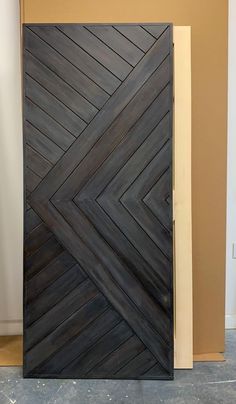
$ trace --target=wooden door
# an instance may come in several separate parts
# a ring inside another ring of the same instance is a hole
[[[169,379],[173,377],[172,251],[171,150],[172,134],[172,27],[166,24],[138,25],[93,25],[66,24],[62,25],[24,25],[24,138],[25,172],[24,315],[24,376],[29,377],[149,379]]]

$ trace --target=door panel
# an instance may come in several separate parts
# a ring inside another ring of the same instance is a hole
[[[25,160],[25,230],[24,289],[24,376],[29,377],[160,379],[173,378],[172,251],[172,194],[171,190],[172,132],[172,26],[163,24],[143,25],[91,25],[66,24],[62,25],[24,25],[24,138]]]

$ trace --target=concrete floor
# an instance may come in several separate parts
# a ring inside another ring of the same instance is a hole
[[[93,380],[52,380],[22,379],[21,372],[21,368],[7,367],[0,368],[0,404],[104,404],[108,403],[127,404],[157,404],[161,403],[170,404],[190,404],[201,403],[206,404],[210,403],[215,404],[236,404],[236,330],[226,332],[226,361],[222,363],[196,363],[193,370],[179,370],[175,372],[175,381],[123,381]]]

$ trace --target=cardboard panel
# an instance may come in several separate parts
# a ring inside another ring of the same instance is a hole
[[[145,2],[138,0],[111,2],[107,0],[101,0],[95,6],[92,0],[72,0],[68,3],[63,0],[25,0],[22,6],[22,22],[31,23],[102,22],[172,22],[176,25],[190,25],[192,29],[192,160],[193,248],[193,285],[194,353],[201,353],[224,351],[225,250],[226,166],[226,142],[227,58],[227,1],[217,0],[204,1],[174,0],[149,0]]]

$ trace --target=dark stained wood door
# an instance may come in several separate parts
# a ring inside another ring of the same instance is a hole
[[[90,25],[66,24],[62,25],[24,25],[24,135],[25,191],[24,292],[24,377],[148,379],[169,379],[173,376],[172,258],[171,146],[172,138],[172,26],[167,24],[137,25]]]

